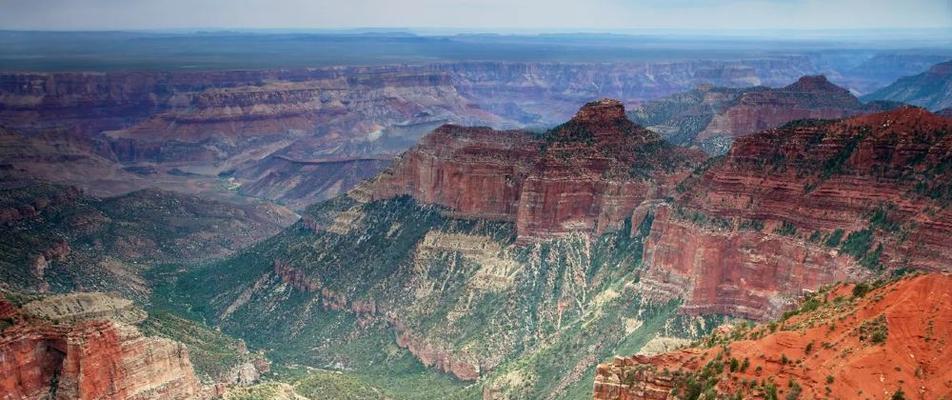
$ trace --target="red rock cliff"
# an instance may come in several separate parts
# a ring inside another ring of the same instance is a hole
[[[622,104],[612,100],[601,100],[584,106],[572,120],[540,136],[520,131],[501,132],[485,128],[467,128],[444,126],[425,138],[421,144],[403,155],[392,168],[369,184],[372,200],[407,194],[422,202],[444,206],[461,217],[498,219],[515,221],[520,240],[551,237],[579,231],[597,234],[618,227],[637,205],[646,200],[660,198],[670,193],[675,185],[703,157],[698,153],[664,144],[657,135],[630,122],[625,116]]]
[[[55,324],[37,318],[23,316],[9,303],[0,301],[3,318],[13,324],[0,332],[0,391],[5,399],[51,398],[56,399],[186,399],[201,395],[203,390],[195,377],[184,345],[165,339],[145,337],[133,326],[103,320],[85,321],[67,324]]]
[[[921,109],[907,108],[895,111],[854,118],[835,123],[814,124],[769,131],[737,140],[727,157],[684,183],[682,195],[669,207],[660,207],[644,250],[646,270],[640,283],[645,291],[659,298],[686,298],[685,309],[700,313],[719,312],[760,319],[776,315],[803,292],[837,280],[860,278],[886,268],[909,268],[936,271],[952,267],[952,251],[945,241],[952,236],[952,212],[949,208],[952,154],[952,120],[935,116]]]

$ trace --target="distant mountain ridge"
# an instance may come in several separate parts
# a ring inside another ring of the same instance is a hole
[[[928,71],[917,75],[901,78],[892,84],[863,97],[865,101],[878,100],[896,101],[923,107],[936,111],[946,108],[952,107],[952,60],[932,66]]]
[[[727,88],[704,85],[694,90],[643,104],[629,112],[633,121],[657,131],[670,142],[686,146],[695,145],[712,154],[723,154],[734,139],[767,129],[776,128],[788,122],[801,119],[837,119],[858,114],[885,110],[899,105],[886,102],[863,104],[846,89],[835,85],[822,75],[802,77],[792,84],[779,88],[758,87],[744,88]]]

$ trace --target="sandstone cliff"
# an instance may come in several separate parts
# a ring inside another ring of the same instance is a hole
[[[684,310],[702,313],[719,312],[759,319],[776,315],[804,290],[814,290],[823,284],[846,279],[859,279],[886,269],[948,270],[952,262],[952,254],[943,239],[952,235],[949,189],[952,178],[947,167],[952,160],[951,121],[915,107],[828,123],[795,125],[738,139],[730,153],[683,183],[679,197],[670,205],[660,205],[644,251],[645,270],[640,286],[660,299],[685,298]]]
[[[616,101],[604,100],[587,104],[570,121],[539,136],[520,131],[500,132],[485,128],[442,127],[424,139],[423,143],[402,156],[393,167],[367,185],[372,200],[409,195],[421,202],[447,207],[457,217],[514,221],[520,239],[555,237],[573,232],[585,232],[597,235],[617,228],[639,203],[671,194],[675,184],[688,175],[690,168],[701,160],[700,154],[668,145],[655,134],[633,124],[626,118],[622,104]]]
[[[128,324],[131,312],[133,321],[138,319],[125,301],[101,295],[79,294],[33,301],[20,309],[0,299],[0,317],[4,322],[0,338],[0,391],[5,399],[121,399],[125,400],[168,399],[189,399],[203,397],[206,393],[194,376],[185,345],[170,340],[143,336],[134,326]]]

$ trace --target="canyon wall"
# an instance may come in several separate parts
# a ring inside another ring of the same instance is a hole
[[[804,119],[838,119],[855,115],[882,111],[897,107],[900,103],[882,102],[862,103],[846,89],[832,84],[824,75],[802,77],[794,83],[780,88],[758,87],[743,88],[717,87],[710,85],[702,85],[692,91],[681,93],[639,105],[629,113],[634,121],[660,133],[665,139],[677,144],[689,146],[695,145],[714,155],[724,154],[736,138],[779,127],[789,122]]]
[[[889,269],[948,270],[952,262],[952,253],[941,238],[952,235],[952,217],[947,206],[951,179],[949,172],[952,120],[933,115],[922,109],[908,108],[829,123],[808,124],[770,131],[739,139],[726,157],[684,183],[682,192],[670,206],[659,207],[644,253],[645,272],[639,286],[662,299],[685,298],[684,310],[702,313],[724,313],[760,319],[776,316],[804,292],[835,281],[858,279]]]

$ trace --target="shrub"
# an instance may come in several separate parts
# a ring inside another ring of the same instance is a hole
[[[854,286],[852,292],[853,298],[861,298],[870,291],[869,285],[865,283],[859,283]]]
[[[834,377],[832,375],[828,375],[826,378],[826,383],[828,384],[832,384],[834,381]]]
[[[764,400],[778,400],[777,388],[774,383],[770,382],[771,383],[767,383],[763,386],[764,394]]]
[[[845,232],[841,229],[838,228],[832,232],[826,240],[824,244],[828,247],[835,247],[839,245]]]
[[[790,222],[784,221],[777,229],[776,227],[775,233],[784,236],[792,236],[796,234],[797,230],[796,226]]]
[[[880,263],[880,258],[883,251],[883,247],[880,243],[875,250],[867,254],[860,260],[860,264],[868,269],[877,271],[882,269],[882,265]]]
[[[850,234],[841,246],[841,250],[857,259],[862,259],[863,257],[869,250],[873,237],[872,231],[868,229],[862,230],[850,233]]]
[[[801,393],[802,389],[800,385],[796,382],[794,380],[790,380],[788,384],[790,389],[786,396],[786,400],[794,400],[798,399]]]
[[[904,392],[903,392],[901,388],[900,388],[892,395],[891,399],[894,400],[905,400]]]

